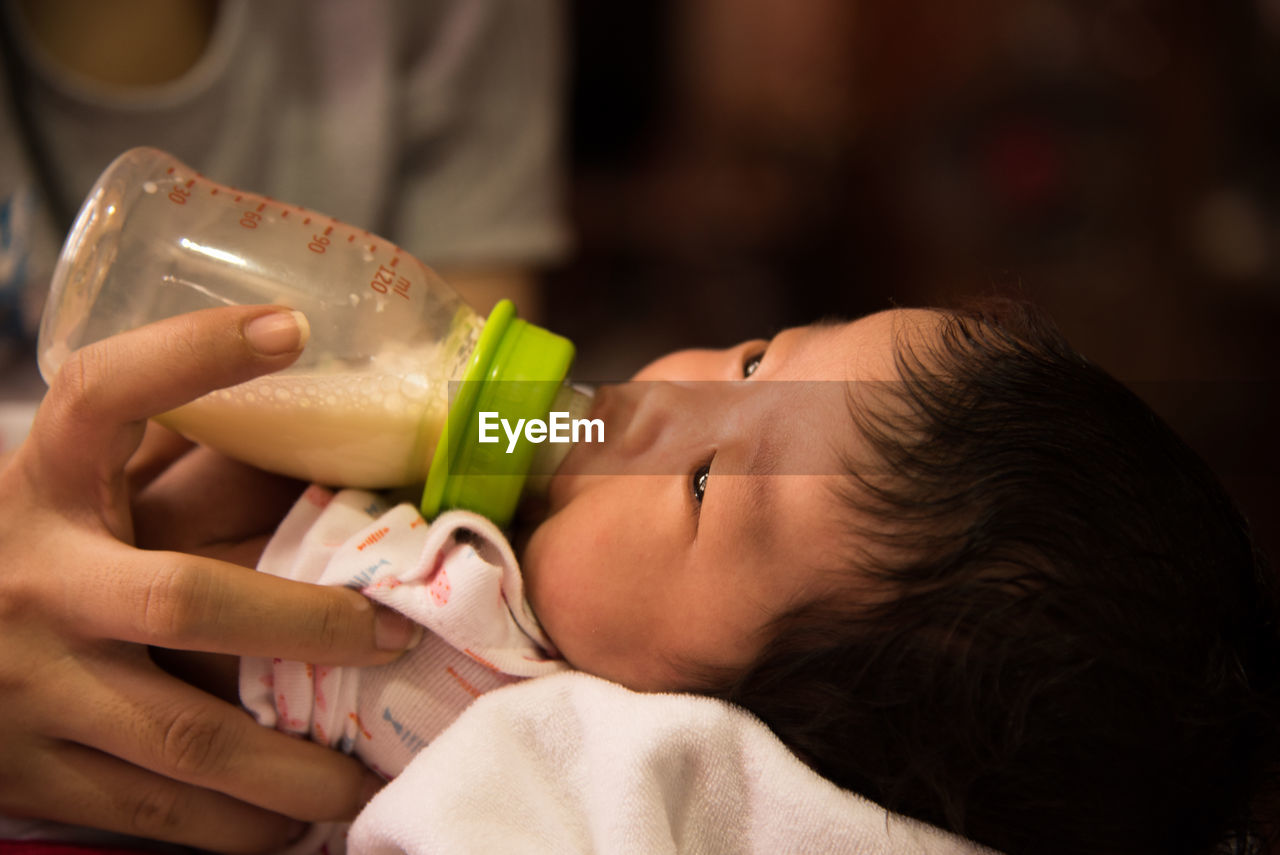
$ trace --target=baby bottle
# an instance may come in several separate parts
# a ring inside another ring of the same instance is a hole
[[[513,304],[504,300],[482,319],[426,265],[389,242],[319,213],[214,183],[162,151],[140,147],[122,154],[105,171],[90,192],[61,250],[41,325],[37,354],[42,375],[48,382],[76,348],[159,319],[218,305],[273,303],[304,312],[312,335],[299,360],[286,370],[204,396],[159,418],[188,437],[258,467],[315,482],[344,487],[385,488],[425,483],[422,506],[428,519],[444,508],[461,507],[483,513],[502,526],[509,521],[530,476],[550,474],[568,449],[566,442],[539,442],[527,432],[514,441],[498,429],[481,442],[481,413],[491,426],[563,414],[585,416],[590,397],[564,381],[575,352],[570,341],[516,318]]]

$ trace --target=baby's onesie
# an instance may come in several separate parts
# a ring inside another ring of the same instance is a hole
[[[392,663],[371,668],[327,667],[270,659],[242,659],[240,679],[241,700],[261,723],[354,754],[388,779],[398,774],[414,756],[481,694],[520,679],[567,670],[528,607],[516,558],[502,533],[484,517],[461,511],[445,512],[429,525],[412,506],[403,503],[391,509],[375,494],[348,489],[335,494],[314,485],[303,494],[270,541],[259,563],[259,570],[288,578],[355,588],[376,602],[406,614],[426,628],[422,642]]]

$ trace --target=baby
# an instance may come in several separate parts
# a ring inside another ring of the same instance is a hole
[[[470,585],[482,629],[449,629],[451,617],[420,617],[458,658],[435,664],[466,697],[516,678],[573,667],[639,690],[685,690],[721,697],[751,710],[818,773],[895,811],[937,824],[1007,853],[1206,852],[1227,838],[1243,845],[1255,801],[1276,761],[1280,722],[1280,642],[1276,588],[1241,519],[1206,468],[1132,393],[1081,358],[1029,309],[1002,304],[973,312],[891,310],[847,323],[822,323],[719,351],[686,351],[660,358],[626,384],[601,389],[592,415],[605,421],[607,443],[576,446],[552,481],[545,507],[514,531],[515,552],[486,521],[453,515],[422,527],[409,509],[356,513],[365,496],[338,499],[350,523],[313,542],[319,556],[299,561],[296,550],[326,512],[314,493],[281,566],[331,567],[344,549],[348,564],[331,582],[372,567],[358,586],[415,617],[442,608]],[[283,663],[245,663],[246,701],[276,725],[270,668],[292,668],[308,692],[327,703],[320,676]],[[376,556],[398,533],[409,546],[400,573]],[[387,711],[381,725],[401,734],[409,726]],[[356,717],[378,718],[379,701]],[[381,676],[374,687],[405,682]]]

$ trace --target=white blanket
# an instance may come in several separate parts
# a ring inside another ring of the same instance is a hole
[[[934,828],[893,815],[865,799],[836,787],[802,765],[757,719],[725,703],[695,696],[639,694],[582,673],[565,673],[502,688],[479,699],[371,802],[352,828],[347,847],[353,855],[537,853],[603,855],[681,853],[776,853],[970,855],[987,850]]]

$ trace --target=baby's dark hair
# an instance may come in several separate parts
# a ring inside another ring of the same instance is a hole
[[[1003,303],[940,316],[941,337],[899,339],[895,351],[901,384],[851,391],[853,421],[883,466],[851,461],[839,499],[849,511],[849,595],[807,605],[780,618],[772,641],[751,668],[708,690],[755,713],[820,774],[897,812],[948,828],[1007,853],[1167,853],[1258,850],[1258,805],[1271,788],[1280,737],[1280,651],[1276,586],[1242,519],[1208,468],[1137,396],[1072,350],[1045,319],[1029,307]]]

